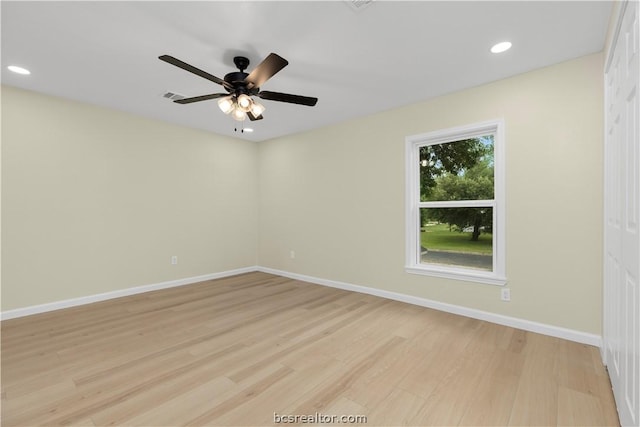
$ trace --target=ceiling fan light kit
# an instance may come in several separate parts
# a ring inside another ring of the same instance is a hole
[[[264,106],[247,95],[241,94],[238,98],[233,95],[218,99],[218,105],[222,112],[232,117],[236,120],[241,121],[247,118],[249,113],[256,118],[262,115],[266,108]]]
[[[252,121],[264,119],[262,115],[266,108],[254,99],[254,96],[263,99],[309,106],[316,106],[317,98],[270,91],[261,91],[260,87],[269,79],[287,65],[288,61],[276,54],[271,52],[250,74],[244,72],[250,62],[248,58],[240,56],[234,57],[234,62],[240,71],[231,72],[225,75],[224,79],[219,78],[169,55],[161,55],[159,59],[180,68],[220,85],[224,87],[227,93],[218,93],[174,100],[175,103],[186,104],[214,99],[218,99],[218,105],[222,112],[230,116],[237,121],[244,121],[247,117]]]

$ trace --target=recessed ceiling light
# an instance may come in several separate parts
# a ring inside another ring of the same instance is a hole
[[[512,47],[512,43],[507,41],[506,41],[495,44],[491,47],[490,51],[493,53],[500,53],[504,52],[508,50]]]
[[[30,71],[24,68],[18,66],[12,65],[11,65],[7,67],[12,72],[24,75],[28,75],[31,74]]]

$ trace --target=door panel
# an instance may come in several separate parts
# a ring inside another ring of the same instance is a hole
[[[611,59],[607,65],[605,77],[605,127],[605,232],[604,317],[604,358],[608,367],[620,419],[622,425],[640,425],[640,303],[640,234],[639,225],[640,203],[640,112],[638,91],[640,87],[639,46],[639,10],[637,1],[629,1],[623,6],[618,33],[614,39]]]

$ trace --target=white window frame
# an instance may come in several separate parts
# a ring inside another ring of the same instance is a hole
[[[489,121],[405,137],[406,181],[405,189],[406,213],[406,256],[405,271],[410,273],[503,286],[507,283],[505,272],[505,184],[504,119],[498,119]],[[490,134],[494,135],[494,200],[488,200],[420,202],[420,184],[419,153],[420,147],[451,142],[483,136]],[[420,208],[434,208],[436,207],[491,207],[493,211],[493,271],[489,272],[463,267],[421,263],[420,236]]]

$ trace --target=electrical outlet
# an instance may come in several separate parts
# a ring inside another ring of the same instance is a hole
[[[295,251],[291,250],[290,253],[290,257],[291,259],[295,259]]]
[[[502,288],[501,291],[501,300],[504,301],[510,301],[510,289],[508,288]]]
[[[171,264],[173,265],[177,265],[178,263],[178,257],[176,256],[172,256],[171,259]]]

